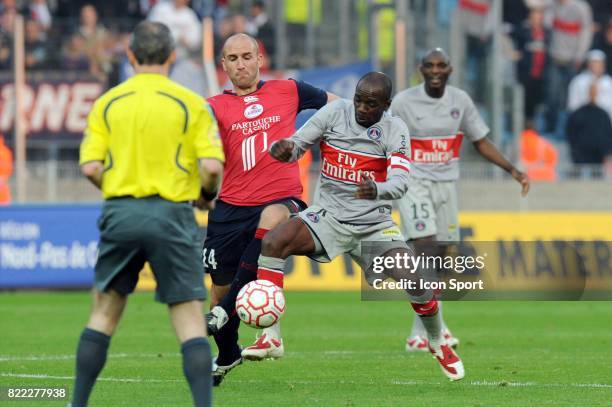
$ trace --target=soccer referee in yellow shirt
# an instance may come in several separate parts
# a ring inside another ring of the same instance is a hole
[[[95,269],[95,286],[93,290],[93,307],[88,323],[81,335],[77,351],[75,386],[73,392],[72,407],[85,406],[97,377],[105,363],[110,340],[119,322],[129,294],[133,292],[145,261],[150,262],[157,284],[156,300],[168,305],[173,326],[181,346],[184,372],[196,406],[209,406],[211,402],[211,353],[205,330],[202,303],[206,296],[202,261],[198,243],[198,230],[190,202],[198,199],[210,202],[214,199],[222,175],[224,158],[216,122],[203,98],[168,79],[169,69],[175,58],[174,45],[171,33],[164,24],[145,21],[135,27],[127,53],[137,75],[103,94],[96,102],[88,118],[88,124],[80,152],[80,163],[83,174],[102,191],[105,200],[98,224],[100,231],[99,253]]]

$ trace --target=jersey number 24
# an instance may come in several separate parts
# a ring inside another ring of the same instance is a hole
[[[202,254],[203,264],[205,268],[216,270],[217,268],[217,263],[215,257],[215,249],[210,249],[210,251],[208,252],[209,249],[205,248],[204,248],[202,252]]]

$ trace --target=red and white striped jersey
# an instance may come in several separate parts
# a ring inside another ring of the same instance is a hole
[[[290,138],[299,147],[294,152],[294,158],[318,142],[321,152],[321,175],[314,202],[340,221],[361,225],[392,223],[391,214],[391,200],[402,198],[408,187],[410,165],[409,160],[410,142],[408,130],[400,119],[384,114],[381,120],[368,128],[363,127],[356,122],[353,101],[342,99],[330,103],[319,111]],[[364,176],[372,178],[377,184],[377,200],[358,199],[354,197],[358,185]]]
[[[458,161],[460,153],[461,144],[464,137],[473,142],[483,138],[489,133],[489,129],[482,119],[469,95],[465,92],[455,87],[447,85],[443,96],[439,99],[428,97],[423,84],[398,93],[393,99],[391,107],[392,114],[401,118],[409,128],[411,140],[412,176],[416,178],[437,181],[451,181],[459,178],[459,168]]]

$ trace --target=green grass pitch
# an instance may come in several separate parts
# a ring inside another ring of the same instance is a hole
[[[410,327],[411,309],[406,302],[361,302],[358,293],[289,293],[287,312],[282,322],[286,351],[285,359],[275,361],[247,362],[230,373],[220,388],[214,389],[214,406],[402,406],[612,406],[612,302],[446,302],[444,310],[447,322],[462,342],[459,349],[466,368],[466,378],[459,382],[449,383],[429,354],[406,354],[403,343]],[[75,346],[90,309],[89,295],[85,293],[0,293],[0,386],[72,386]],[[142,293],[131,296],[125,316],[111,344],[109,359],[91,398],[91,406],[190,406],[190,395],[182,374],[178,345],[173,335],[165,307],[152,301],[152,294]],[[250,344],[256,331],[244,325],[241,329],[241,344]],[[18,406],[58,406],[67,402],[14,402]],[[0,401],[0,406],[12,404]]]

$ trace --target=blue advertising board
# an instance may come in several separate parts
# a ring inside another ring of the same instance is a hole
[[[98,231],[96,223],[101,211],[101,204],[89,205],[19,205],[0,207],[0,289],[33,288],[58,288],[87,287],[92,285],[94,267],[97,255]]]
[[[306,82],[314,86],[322,88],[343,98],[352,98],[358,81],[361,77],[374,69],[370,60],[361,62],[329,67],[320,67],[298,70],[297,72],[297,78]]]
[[[343,98],[352,99],[358,80],[364,75],[374,69],[370,60],[361,62],[331,67],[320,67],[296,71],[296,78],[304,81],[312,85],[326,90]],[[299,114],[295,125],[299,128],[314,114],[315,110],[307,110]]]

